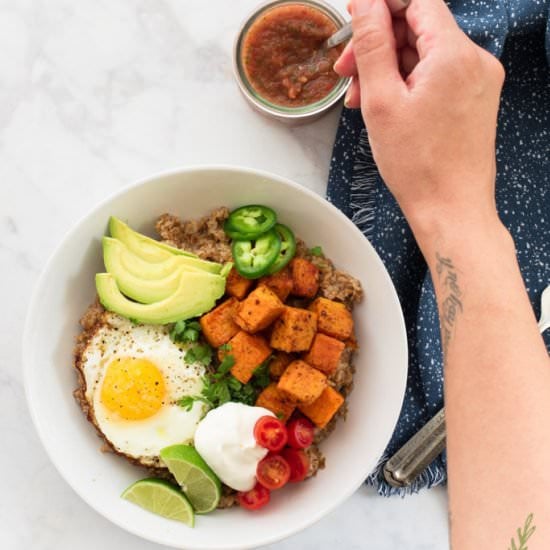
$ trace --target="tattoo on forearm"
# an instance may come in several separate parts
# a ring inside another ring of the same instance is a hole
[[[527,550],[527,546],[526,543],[536,530],[536,526],[532,524],[534,516],[532,512],[527,518],[524,524],[523,528],[518,528],[516,533],[517,539],[517,545],[516,542],[515,537],[511,539],[511,543],[507,550]]]
[[[443,357],[445,363],[447,356],[448,350],[456,325],[457,317],[463,310],[462,297],[463,293],[459,286],[457,271],[451,259],[442,256],[436,251],[436,271],[440,280],[443,284],[443,293],[440,308],[440,317]]]

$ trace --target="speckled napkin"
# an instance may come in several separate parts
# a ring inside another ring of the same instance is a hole
[[[550,0],[457,0],[448,2],[459,24],[477,43],[501,59],[507,71],[498,122],[497,153],[498,172],[496,197],[500,216],[515,239],[520,266],[535,313],[540,314],[540,293],[550,281]],[[407,327],[409,350],[409,372],[405,400],[395,432],[378,467],[366,481],[384,495],[405,494],[446,482],[446,454],[439,456],[411,487],[401,490],[390,487],[380,474],[384,462],[437,412],[443,404],[443,377],[438,315],[433,287],[426,265],[398,206],[380,178],[372,158],[360,112],[344,109],[335,143],[328,185],[328,199],[346,213],[366,235],[381,257],[392,278],[401,302]],[[546,341],[550,347],[550,335],[547,330]]]

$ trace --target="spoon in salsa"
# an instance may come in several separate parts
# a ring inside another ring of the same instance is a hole
[[[326,50],[332,48],[348,41],[352,36],[352,24],[353,23],[349,22],[329,37],[323,44],[321,49]]]

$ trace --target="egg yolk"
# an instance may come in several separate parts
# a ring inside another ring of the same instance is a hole
[[[101,401],[108,410],[127,420],[140,420],[150,417],[159,411],[162,406],[166,390],[162,374],[155,364],[146,359],[128,358],[117,358],[108,365],[101,391]]]

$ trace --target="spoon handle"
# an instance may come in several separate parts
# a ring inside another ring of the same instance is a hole
[[[326,40],[324,44],[324,48],[328,49],[332,48],[349,40],[352,36],[352,25],[350,21],[340,29]]]

